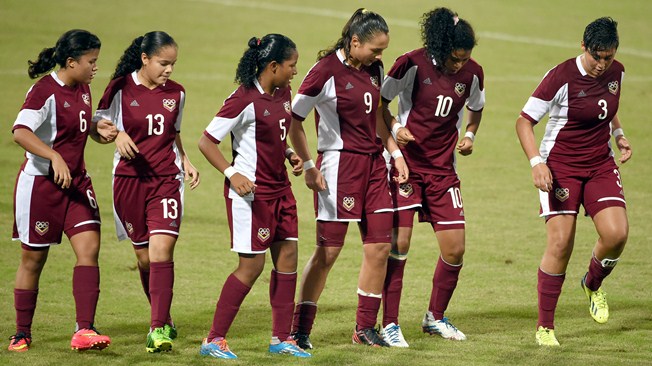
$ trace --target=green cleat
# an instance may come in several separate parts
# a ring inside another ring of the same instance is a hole
[[[581,282],[581,286],[589,300],[589,310],[592,317],[597,323],[603,324],[607,322],[609,317],[609,309],[606,297],[607,293],[600,288],[595,291],[590,290],[585,284],[586,274]]]
[[[162,352],[166,352],[171,351],[172,347],[172,341],[165,332],[163,327],[160,327],[153,330],[148,334],[146,348],[147,352],[151,353]]]
[[[556,338],[554,333],[554,329],[544,328],[543,326],[539,326],[535,336],[537,344],[540,346],[560,346],[560,345]]]
[[[172,326],[174,325],[165,324],[163,328],[163,331],[166,336],[172,340],[176,339],[178,334],[176,327]]]

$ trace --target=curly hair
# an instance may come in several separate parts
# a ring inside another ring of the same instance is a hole
[[[424,14],[420,23],[421,27],[421,35],[424,46],[429,56],[434,59],[437,65],[443,65],[453,51],[457,49],[472,50],[477,43],[474,31],[472,27],[466,20],[458,18],[456,13],[447,8],[441,7],[433,10]]]

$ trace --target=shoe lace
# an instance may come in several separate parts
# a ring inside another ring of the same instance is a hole
[[[606,292],[603,291],[599,289],[593,293],[592,299],[595,304],[596,307],[600,309],[607,307]]]
[[[552,330],[547,328],[543,328],[540,332],[540,337],[543,343],[553,343],[557,340],[556,339]]]
[[[29,337],[25,334],[21,332],[9,337],[9,340],[12,340],[11,344],[14,345],[18,343],[22,340],[24,340],[28,343],[30,343],[30,337]]]
[[[388,329],[387,330],[385,333],[385,335],[390,341],[394,342],[398,342],[399,340],[399,329],[400,329],[398,325],[394,325]]]
[[[226,339],[222,339],[220,340],[214,340],[213,343],[214,343],[219,347],[221,351],[228,352],[230,352],[230,350],[226,341]]]
[[[457,332],[458,330],[454,325],[450,323],[447,317],[444,317],[441,321],[446,327],[451,329]]]

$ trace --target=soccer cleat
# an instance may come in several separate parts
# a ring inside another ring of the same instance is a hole
[[[305,351],[297,345],[296,341],[290,339],[283,342],[276,344],[269,344],[269,352],[275,354],[284,354],[291,355],[296,357],[307,358],[312,356],[311,354]]]
[[[169,324],[165,324],[163,327],[163,331],[166,335],[166,336],[172,340],[176,339],[178,334],[176,327],[173,327],[175,326]]]
[[[535,337],[536,341],[539,346],[560,346],[560,345],[556,338],[554,333],[554,329],[546,328],[542,326],[539,326],[536,333]]]
[[[305,333],[298,332],[291,334],[291,337],[295,340],[297,344],[300,348],[305,350],[308,349],[313,349],[313,346],[310,340],[309,334]]]
[[[14,352],[25,352],[29,349],[31,342],[31,337],[22,332],[20,332],[8,338],[10,339],[10,343],[7,350]]]
[[[71,349],[79,351],[94,350],[101,350],[107,347],[111,344],[111,340],[109,336],[99,334],[96,329],[92,327],[89,329],[81,329],[75,332],[72,337],[71,342]]]
[[[380,333],[384,340],[388,343],[390,347],[397,347],[408,348],[409,346],[404,337],[402,333],[400,325],[396,324],[392,322],[383,328]]]
[[[590,290],[586,285],[585,281],[586,275],[581,281],[581,286],[589,300],[589,310],[592,317],[597,323],[603,324],[607,322],[609,317],[609,309],[606,297],[607,293],[600,288],[595,291]]]
[[[352,338],[353,344],[361,344],[370,346],[375,347],[389,347],[390,345],[386,342],[383,339],[380,335],[378,329],[374,328],[366,328],[354,331]]]
[[[439,335],[446,339],[462,341],[467,339],[464,333],[457,329],[454,325],[450,323],[446,317],[440,320],[435,320],[435,319],[431,311],[427,311],[424,317],[422,324],[422,328],[423,332],[432,335]]]
[[[215,358],[226,359],[236,359],[237,357],[229,348],[226,339],[222,338],[216,338],[209,342],[208,342],[207,338],[204,338],[200,350],[200,355],[205,356],[210,356]]]
[[[165,352],[171,351],[172,347],[172,341],[166,334],[162,326],[151,331],[150,332],[147,337],[146,349],[148,353]]]

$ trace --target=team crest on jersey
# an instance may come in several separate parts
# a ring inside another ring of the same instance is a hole
[[[127,231],[130,235],[133,234],[134,230],[133,226],[130,222],[126,222],[125,220],[125,226]]]
[[[462,83],[456,83],[455,86],[455,93],[459,96],[457,97],[462,97],[464,94],[465,93],[466,85]]]
[[[608,86],[609,92],[616,96],[617,93],[619,88],[619,84],[617,80],[614,81],[610,82],[609,81]]]
[[[291,105],[290,101],[285,101],[283,104],[284,108],[286,112],[286,113],[291,114]]]
[[[270,229],[268,228],[260,228],[258,229],[258,233],[257,235],[260,240],[263,241],[263,242],[268,240],[270,236]]]
[[[351,209],[353,209],[355,205],[355,198],[353,197],[347,196],[349,197],[344,197],[342,202],[343,206],[347,211],[351,211]]]
[[[405,184],[400,184],[399,189],[399,194],[402,196],[407,198],[408,197],[413,193],[413,186],[409,183],[403,183]]]
[[[556,188],[555,191],[555,196],[560,202],[564,202],[565,201],[569,198],[570,194],[569,189],[567,188]]]
[[[91,106],[91,98],[89,93],[85,93],[83,94],[82,95],[82,99],[87,106]]]
[[[379,81],[378,77],[374,76],[373,75],[370,79],[372,84],[375,88],[379,89]]]
[[[176,105],[176,100],[174,99],[163,99],[163,107],[167,109],[167,110],[171,112],[175,109]]]
[[[38,234],[42,236],[45,234],[49,231],[49,222],[45,221],[36,221],[35,225],[35,229]]]

